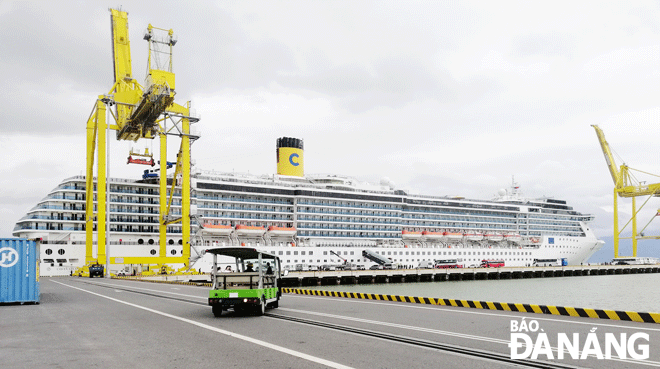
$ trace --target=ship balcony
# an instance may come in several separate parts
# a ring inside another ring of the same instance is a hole
[[[255,199],[235,198],[224,197],[202,196],[198,196],[197,199],[200,200],[208,200],[222,202],[231,202],[250,203],[267,204],[286,205],[293,206],[292,201],[264,200]]]
[[[315,219],[309,216],[299,215],[297,218],[298,221],[307,222],[320,222],[333,221],[345,223],[366,224],[374,224],[395,225],[399,226],[402,224],[399,219],[391,220],[379,220],[381,221],[373,220],[364,220],[352,218],[348,220],[342,220],[330,219],[327,217],[323,217],[323,219]]]
[[[215,207],[207,205],[198,205],[198,209],[211,209],[215,210],[234,211],[244,211],[255,212],[264,213],[262,212],[271,213],[293,213],[293,209],[281,210],[283,209],[274,210],[276,209],[259,209],[247,207],[241,207],[237,206],[233,207],[224,206],[220,207]]]
[[[296,203],[299,207],[300,205],[320,207],[326,208],[330,207],[353,208],[358,209],[381,210],[385,210],[391,212],[400,212],[403,210],[400,208],[395,208],[380,206],[375,205],[371,206],[356,204],[336,204],[322,203],[306,201],[300,201]]]
[[[331,211],[317,210],[310,210],[302,209],[298,208],[297,212],[301,214],[323,214],[338,215],[342,215],[358,217],[378,217],[391,218],[395,218],[399,219],[401,215],[395,214],[378,212],[364,213],[355,213],[339,211],[335,210]]]
[[[37,225],[31,224],[18,224],[14,227],[13,232],[28,230],[38,230],[59,231],[85,231],[84,223],[79,226],[74,225],[72,226],[65,226],[60,223],[58,224],[48,224],[40,225],[42,224]]]
[[[84,221],[84,216],[81,215],[80,219],[77,218],[79,217],[67,216],[55,217],[48,215],[27,215],[23,217],[18,221],[22,221],[36,219],[45,220],[66,221]]]
[[[62,200],[81,201],[85,201],[85,194],[75,195],[56,194],[52,194],[44,198],[45,201],[47,199],[52,200]]]
[[[327,238],[337,238],[370,239],[400,239],[400,237],[393,235],[346,235],[336,234],[328,232],[318,232],[305,231],[297,233],[299,237],[320,238],[320,237]]]
[[[403,214],[411,214],[418,213],[429,214],[452,215],[472,217],[482,217],[505,218],[517,218],[516,214],[502,213],[492,214],[494,213],[479,211],[465,211],[445,210],[432,210],[412,209],[408,208],[403,210]]]
[[[291,222],[293,220],[292,217],[256,217],[248,215],[239,214],[237,215],[203,215],[202,218],[208,218],[231,219],[235,219],[261,221],[268,221],[272,220],[283,221],[287,221]]]
[[[307,229],[316,230],[337,230],[341,231],[362,232],[391,232],[400,233],[402,229],[390,228],[356,228],[336,226],[330,226],[326,224],[321,225],[299,225],[298,229],[301,230]]]
[[[53,205],[42,203],[33,208],[32,210],[48,209],[55,210],[61,210],[80,211],[84,211],[85,209],[84,203],[79,206],[72,206],[73,204],[70,206],[65,207],[62,205]],[[96,211],[96,206],[94,206],[94,211]]]

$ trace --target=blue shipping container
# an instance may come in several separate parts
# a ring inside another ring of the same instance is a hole
[[[40,299],[39,270],[39,252],[37,242],[19,238],[0,238],[0,304],[7,303],[23,303],[28,302],[39,303]]]

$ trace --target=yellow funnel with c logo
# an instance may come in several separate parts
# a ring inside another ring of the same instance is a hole
[[[298,139],[285,137],[277,139],[277,175],[283,175],[303,177],[304,176],[303,145],[302,140]]]

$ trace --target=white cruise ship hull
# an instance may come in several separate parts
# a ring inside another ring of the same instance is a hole
[[[585,263],[602,245],[587,225],[592,216],[580,214],[560,200],[528,200],[517,198],[474,200],[415,195],[384,188],[363,188],[345,181],[338,186],[339,177],[290,181],[285,177],[266,177],[196,174],[192,180],[197,223],[222,225],[230,228],[202,228],[194,224],[191,257],[199,260],[192,268],[208,271],[208,266],[196,251],[215,245],[260,247],[280,257],[285,267],[292,269],[299,264],[318,267],[341,264],[342,260],[329,251],[335,252],[348,262],[369,268],[374,262],[362,257],[362,251],[367,250],[380,254],[400,266],[414,268],[429,261],[453,259],[465,267],[480,265],[481,260],[503,260],[506,266],[531,266],[535,259],[566,259],[569,265]],[[65,180],[15,225],[14,237],[42,238],[41,257],[41,275],[65,275],[85,264],[84,197],[85,177],[77,176]],[[158,185],[154,182],[111,179],[109,196],[110,226],[106,251],[113,257],[143,257],[158,256]],[[166,256],[182,256],[181,224],[171,226],[167,237]],[[144,266],[111,265],[111,270],[143,270]],[[271,226],[287,230],[265,232]],[[174,212],[178,208],[175,195]],[[442,231],[450,235],[441,238]]]

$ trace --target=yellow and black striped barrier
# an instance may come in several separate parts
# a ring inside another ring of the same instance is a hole
[[[569,307],[545,305],[524,304],[520,304],[480,301],[447,299],[375,294],[333,291],[313,290],[293,288],[283,288],[281,292],[295,294],[334,297],[388,301],[445,306],[507,311],[569,316],[591,318],[654,323],[660,324],[660,313],[648,313]]]

